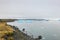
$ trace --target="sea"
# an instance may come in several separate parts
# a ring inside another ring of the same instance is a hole
[[[16,26],[18,28],[20,28],[18,29],[22,31],[23,28],[25,28],[26,33],[29,35],[34,37],[35,38],[39,37],[37,36],[42,36],[42,39],[40,40],[60,40],[60,21],[20,21],[22,22],[18,21],[14,21],[16,22],[12,22],[8,23],[8,24]]]

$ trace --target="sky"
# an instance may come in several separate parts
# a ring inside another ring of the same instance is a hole
[[[40,18],[38,19],[43,18],[60,18],[60,0],[0,0],[0,18]]]

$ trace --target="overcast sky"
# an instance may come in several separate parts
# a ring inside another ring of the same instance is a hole
[[[60,0],[0,0],[0,18],[10,18],[8,17],[13,18],[11,17],[15,18],[13,17],[19,18],[17,17],[28,18],[60,18]]]

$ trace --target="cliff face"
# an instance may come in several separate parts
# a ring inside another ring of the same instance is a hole
[[[36,39],[32,38],[28,35],[22,32],[15,26],[8,25],[6,22],[0,22],[0,40],[34,40]]]
[[[27,40],[34,39],[32,38],[26,34],[25,34],[19,30],[19,29],[14,26],[8,25],[7,22],[0,22],[0,40]],[[11,21],[11,20],[10,19],[10,21]]]
[[[14,37],[14,40],[34,40],[34,38],[31,38],[29,35],[25,34],[19,30],[19,29],[14,26],[10,26],[15,30],[13,37]]]
[[[33,38],[30,36],[22,32],[17,28],[14,26],[9,25],[15,30],[13,37],[14,37],[14,40],[38,40],[42,39],[42,36],[38,36],[38,38]]]

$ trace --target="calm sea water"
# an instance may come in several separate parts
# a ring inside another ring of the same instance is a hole
[[[29,23],[24,22],[22,23],[23,22],[19,23],[17,22],[9,23],[16,26],[21,30],[24,28],[26,29],[27,33],[27,34],[31,36],[32,34],[34,37],[38,37],[40,35],[43,37],[42,40],[60,40],[60,21],[33,21]]]

